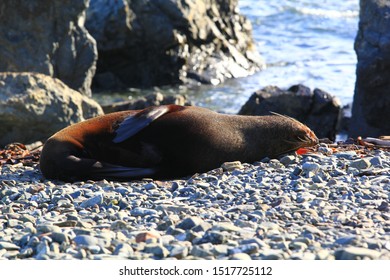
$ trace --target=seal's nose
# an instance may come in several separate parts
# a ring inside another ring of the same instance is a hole
[[[315,135],[313,131],[309,130],[311,131],[307,132],[306,138],[309,139],[310,144],[313,146],[317,145],[319,144],[319,140],[316,135]]]

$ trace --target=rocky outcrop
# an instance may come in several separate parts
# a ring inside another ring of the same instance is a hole
[[[120,0],[116,1],[102,0],[91,0],[90,7],[87,12],[87,19],[86,26],[97,42],[99,57],[96,75],[94,81],[95,88],[106,89],[133,87],[144,87],[183,83],[194,81],[205,83],[217,84],[228,78],[242,77],[252,73],[262,67],[263,63],[254,45],[251,35],[251,24],[247,19],[238,13],[237,0],[222,1],[190,0],[174,0],[170,1],[160,0],[152,1],[148,0],[132,1]]]
[[[328,138],[334,141],[338,127],[341,114],[341,104],[339,100],[328,93],[318,89],[314,89],[313,92],[308,87],[301,85],[295,85],[286,91],[274,86],[269,86],[254,93],[243,107],[240,109],[239,114],[244,115],[269,115],[273,112],[289,116],[294,118],[305,124],[313,130],[319,138]]]
[[[33,73],[0,73],[0,147],[12,142],[30,143],[40,140],[44,140],[57,131],[71,124],[93,117],[103,114],[101,107],[93,100],[86,96],[67,87],[64,83],[59,80],[46,75]]]
[[[390,135],[390,69],[390,19],[388,15],[390,14],[390,5],[389,1],[379,0],[360,0],[360,15],[359,30],[355,42],[355,49],[358,61],[356,75],[357,73],[350,131],[350,136],[369,136]]]
[[[95,69],[97,56],[96,43],[84,27],[85,15],[89,0],[65,0],[61,1],[43,0],[1,0],[0,5],[0,72],[37,72],[58,78],[70,87],[82,93],[89,95],[92,93],[90,89]]]
[[[178,94],[174,95],[164,96],[161,92],[156,92],[143,97],[126,101],[118,102],[111,104],[103,106],[102,107],[105,113],[109,113],[114,112],[126,110],[139,110],[151,106],[167,105],[172,104],[183,106],[189,106],[193,103],[187,99],[186,96]]]

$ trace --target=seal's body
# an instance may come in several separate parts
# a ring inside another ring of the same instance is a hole
[[[251,163],[265,157],[275,157],[302,147],[317,145],[318,140],[310,129],[296,120],[281,115],[263,116],[243,116],[220,114],[201,107],[168,105],[147,108],[143,110],[117,112],[94,118],[68,127],[58,132],[48,139],[43,148],[40,161],[40,167],[45,177],[70,181],[81,179],[102,179],[125,180],[145,177],[154,178],[173,178],[210,170],[219,167],[223,162],[238,161]]]

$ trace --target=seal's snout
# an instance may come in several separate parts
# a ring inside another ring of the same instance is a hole
[[[306,138],[307,141],[310,146],[315,146],[319,144],[319,140],[316,135],[315,135],[313,131],[309,130],[306,134],[305,138]]]

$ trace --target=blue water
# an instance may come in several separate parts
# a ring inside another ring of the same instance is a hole
[[[236,113],[254,91],[258,90],[268,85],[275,85],[281,88],[286,89],[295,84],[302,83],[312,88],[319,88],[326,91],[339,98],[344,106],[352,103],[355,81],[356,56],[353,47],[358,26],[359,0],[326,0],[322,1],[296,0],[239,0],[240,12],[250,19],[253,29],[253,36],[258,50],[264,59],[267,65],[266,69],[251,76],[244,78],[230,80],[218,86],[211,86],[207,85],[193,88],[181,87],[158,89],[166,93],[185,93],[198,105],[229,113]]]
[[[353,46],[358,26],[359,0],[335,0],[319,1],[297,0],[293,1],[283,0],[274,1],[256,0],[239,0],[241,12],[251,20],[253,27],[253,36],[257,44],[258,50],[266,60],[268,69],[251,77],[248,82],[256,84],[257,79],[259,85],[273,84],[282,87],[288,87],[293,84],[302,83],[310,87],[318,87],[340,98],[343,104],[352,102],[355,80],[356,56]]]
[[[258,50],[265,60],[268,68],[249,77],[230,81],[206,93],[204,102],[217,107],[222,105],[224,111],[232,112],[237,111],[253,92],[268,85],[274,85],[285,89],[297,83],[302,83],[312,88],[320,88],[339,98],[343,105],[352,103],[355,81],[356,55],[353,48],[354,42],[358,27],[359,5],[359,0],[334,0],[320,1],[298,0],[279,0],[275,1],[257,0],[239,0],[240,12],[250,19],[253,29],[253,35]]]

